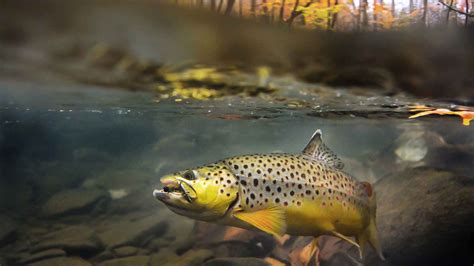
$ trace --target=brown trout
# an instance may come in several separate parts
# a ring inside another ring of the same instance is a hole
[[[250,229],[257,229],[276,236],[286,234],[298,236],[315,236],[311,249],[311,255],[317,250],[317,237],[323,235],[334,235],[358,247],[361,259],[367,242],[373,247],[381,259],[384,259],[378,242],[376,224],[376,203],[375,194],[370,183],[360,182],[342,170],[344,163],[322,142],[321,131],[317,130],[303,151],[297,154],[270,154],[237,156],[204,166],[171,174],[160,179],[165,188],[153,192],[154,197],[166,204],[169,209],[178,214],[199,220]]]

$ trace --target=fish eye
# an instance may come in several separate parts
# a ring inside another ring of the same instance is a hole
[[[187,171],[183,174],[183,178],[190,180],[194,180],[196,179],[196,175],[195,175],[194,171]]]

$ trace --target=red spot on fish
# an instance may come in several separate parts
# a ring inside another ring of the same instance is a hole
[[[367,182],[361,182],[365,189],[367,193],[368,197],[371,197],[373,193],[373,189],[371,184]]]

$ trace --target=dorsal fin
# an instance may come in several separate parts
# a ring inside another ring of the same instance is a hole
[[[313,135],[311,139],[304,149],[302,153],[307,156],[311,157],[312,159],[320,161],[330,166],[334,167],[338,169],[343,169],[344,165],[334,152],[329,149],[322,141],[322,133],[319,128]]]

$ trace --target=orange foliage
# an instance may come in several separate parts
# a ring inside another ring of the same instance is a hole
[[[375,0],[371,3],[366,0],[244,0],[202,0],[198,1],[192,0],[167,0],[180,5],[204,8],[215,12],[235,15],[247,18],[256,18],[267,22],[286,23],[292,26],[314,29],[335,30],[352,30],[356,29],[367,30],[373,30],[401,28],[422,22],[426,24],[432,23],[436,24],[441,19],[447,20],[441,12],[447,12],[447,7],[439,4],[437,0],[428,0],[427,7],[423,6],[423,1],[417,1],[415,6],[409,7],[407,0],[405,4],[394,0],[387,1]],[[452,8],[456,10],[466,11],[465,0],[454,0]],[[452,15],[459,24],[466,23],[464,14],[451,11]],[[427,12],[427,18],[423,20],[423,15],[425,8]],[[230,13],[225,11],[230,9]]]
[[[415,106],[410,109],[411,112],[418,112],[418,113],[409,117],[410,119],[413,118],[435,114],[440,115],[454,115],[462,117],[463,125],[468,126],[470,125],[470,121],[474,119],[474,110],[469,110],[468,108],[464,108],[459,110],[453,110],[441,108],[438,109],[432,108],[425,106]]]

